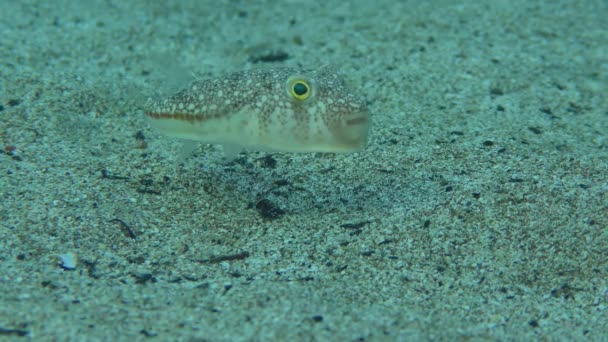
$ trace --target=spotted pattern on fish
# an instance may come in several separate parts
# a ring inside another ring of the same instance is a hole
[[[352,152],[361,150],[367,144],[369,128],[369,113],[364,99],[350,90],[338,72],[332,68],[326,67],[315,70],[290,67],[272,69],[241,71],[217,78],[205,80],[197,80],[173,96],[163,100],[149,102],[145,111],[152,124],[167,135],[209,143],[230,144],[252,149],[294,152]]]

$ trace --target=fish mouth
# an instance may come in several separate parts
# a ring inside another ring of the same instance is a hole
[[[370,126],[369,113],[365,112],[350,115],[344,119],[342,126],[334,132],[337,140],[344,150],[346,152],[351,152],[360,150],[366,147],[368,141],[369,129]]]
[[[366,125],[367,125],[368,121],[368,115],[360,115],[362,116],[357,116],[350,118],[345,121],[346,126]]]

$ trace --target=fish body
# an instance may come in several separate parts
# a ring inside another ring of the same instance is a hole
[[[368,109],[363,98],[351,92],[338,72],[328,66],[315,70],[288,67],[274,69],[241,71],[214,79],[196,80],[173,96],[159,101],[149,101],[144,112],[153,125],[167,135],[206,143],[236,146],[246,149],[288,152],[354,152],[363,149],[367,144],[370,120]]]

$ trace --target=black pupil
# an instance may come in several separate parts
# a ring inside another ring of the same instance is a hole
[[[296,83],[293,88],[294,93],[299,96],[301,96],[307,93],[308,91],[308,90],[307,86],[302,83]]]

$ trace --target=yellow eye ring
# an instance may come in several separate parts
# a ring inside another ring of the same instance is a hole
[[[311,94],[311,88],[308,82],[303,79],[298,78],[294,79],[290,79],[288,83],[288,93],[294,98],[301,101],[305,100],[309,98]]]

